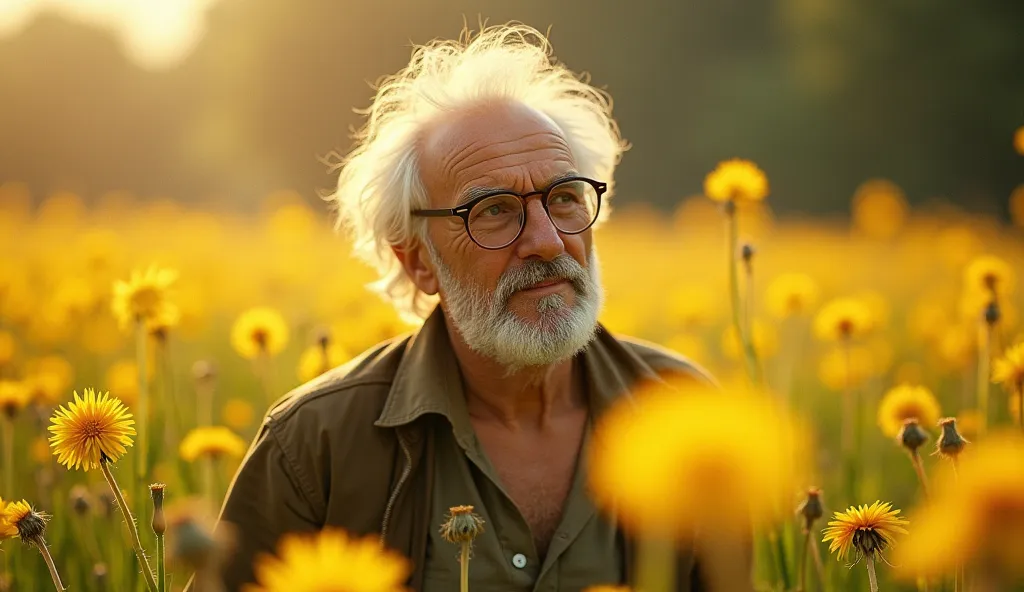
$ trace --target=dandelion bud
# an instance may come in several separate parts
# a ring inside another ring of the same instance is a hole
[[[821,497],[821,489],[814,487],[810,487],[807,492],[807,496],[800,504],[797,509],[797,513],[804,519],[804,524],[805,530],[810,530],[814,522],[823,517],[823,507]]]
[[[89,491],[84,485],[76,485],[70,490],[69,497],[71,506],[75,514],[83,517],[88,514],[91,508],[91,503]]]
[[[457,506],[450,508],[450,512],[445,523],[441,526],[440,533],[445,540],[453,544],[470,543],[482,532],[484,522],[481,517],[473,513],[473,506]]]
[[[198,382],[211,382],[216,376],[216,368],[212,363],[206,360],[199,360],[194,363],[192,367],[192,377]]]
[[[984,313],[984,317],[986,324],[990,327],[995,326],[1001,318],[1001,311],[997,301],[993,300],[986,307]]]
[[[936,453],[944,457],[955,460],[963,450],[968,442],[957,431],[955,418],[943,418],[938,424],[942,429],[942,433],[938,441]]]
[[[325,327],[319,327],[315,332],[315,341],[322,350],[327,350],[330,344],[331,338],[329,329]]]
[[[907,449],[910,453],[914,454],[919,447],[926,443],[929,438],[929,434],[923,430],[919,424],[917,418],[910,418],[905,420],[897,438],[901,445]]]
[[[744,243],[741,248],[741,257],[745,264],[750,265],[754,256],[756,252],[754,246],[749,243]]]
[[[109,581],[108,570],[104,563],[98,563],[94,565],[92,572],[92,576],[95,583],[95,590],[102,592],[107,590]]]
[[[154,511],[152,521],[152,527],[154,532],[158,535],[163,535],[166,530],[166,521],[163,510],[164,492],[167,485],[160,483],[154,483],[149,486],[154,507]]]

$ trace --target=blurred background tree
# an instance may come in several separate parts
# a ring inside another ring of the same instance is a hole
[[[888,177],[903,187],[911,204],[942,196],[977,211],[1004,214],[1009,193],[1024,180],[1024,159],[1012,149],[1013,133],[1024,121],[1024,3],[984,0],[967,4],[918,0],[617,1],[378,0],[372,3],[335,0],[193,1],[205,26],[197,44],[178,59],[149,64],[107,28],[58,8],[43,8],[0,31],[0,181],[26,181],[37,197],[56,190],[72,190],[89,199],[113,189],[149,196],[169,195],[186,202],[216,201],[218,208],[254,208],[258,197],[281,188],[295,188],[312,202],[332,181],[317,156],[349,149],[349,130],[361,121],[352,109],[365,107],[373,96],[369,83],[404,66],[412,43],[457,36],[465,18],[474,27],[481,17],[494,24],[514,19],[550,31],[556,55],[572,69],[586,71],[615,97],[615,114],[632,146],[618,174],[620,203],[648,202],[666,209],[699,190],[703,175],[722,159],[738,155],[755,160],[770,174],[776,211],[819,213],[846,209],[855,187],[867,177]],[[0,26],[6,2],[23,5],[32,0],[0,0]]]

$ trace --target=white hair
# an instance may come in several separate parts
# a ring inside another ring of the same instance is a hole
[[[379,82],[373,103],[365,110],[366,124],[354,135],[355,146],[346,157],[338,159],[333,168],[340,170],[336,191],[326,197],[338,211],[337,226],[351,233],[354,254],[377,269],[380,279],[369,286],[405,315],[427,316],[437,299],[421,292],[407,275],[391,249],[409,247],[424,236],[425,222],[411,217],[412,209],[429,207],[418,168],[417,146],[420,132],[435,116],[490,99],[513,100],[547,115],[562,131],[581,174],[608,183],[610,197],[614,170],[626,146],[611,115],[612,103],[607,93],[590,85],[588,75],[578,76],[554,60],[549,42],[543,33],[523,24],[486,27],[475,36],[465,29],[458,40],[438,40],[414,48],[409,66]],[[602,206],[602,220],[609,210]]]

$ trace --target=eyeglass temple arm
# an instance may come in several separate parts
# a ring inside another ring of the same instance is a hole
[[[459,216],[460,214],[456,212],[456,209],[419,209],[411,211],[413,215],[425,217],[440,217]]]

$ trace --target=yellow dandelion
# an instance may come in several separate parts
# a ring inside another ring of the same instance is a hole
[[[1019,535],[1024,531],[1024,439],[1018,433],[998,432],[991,434],[962,458],[958,467],[959,479],[948,466],[936,476],[932,499],[911,516],[914,528],[897,551],[893,562],[899,574],[907,578],[919,576],[943,576],[961,565],[983,577],[1001,575],[1012,579],[1024,576],[1024,546]],[[999,586],[989,586],[985,589],[1007,589]]]
[[[300,380],[304,383],[312,380],[326,371],[343,364],[349,360],[351,356],[342,346],[331,342],[325,350],[319,345],[313,345],[307,348],[300,356],[297,373]]]
[[[177,305],[168,302],[157,310],[154,314],[146,318],[145,323],[147,332],[158,339],[166,339],[167,334],[173,329],[179,325],[181,318],[181,311]]]
[[[112,396],[119,399],[127,405],[131,405],[138,401],[139,387],[138,367],[135,361],[131,359],[122,359],[114,362],[107,370],[105,374],[105,386]],[[150,359],[146,365],[147,382],[153,379],[154,360]]]
[[[1024,343],[1020,343],[1007,349],[1002,357],[994,361],[992,372],[992,382],[1001,383],[1009,392],[1019,394],[1024,386]]]
[[[4,366],[11,363],[17,350],[14,338],[8,331],[0,331],[0,367]]]
[[[152,265],[144,271],[134,270],[128,281],[116,281],[113,288],[112,311],[124,329],[140,321],[147,321],[163,313],[164,307],[168,306],[167,292],[177,279],[178,273],[173,270]]]
[[[55,388],[64,391],[71,387],[75,376],[74,368],[69,361],[62,357],[57,355],[49,355],[30,359],[25,364],[25,371],[26,375],[46,375],[50,376]]]
[[[1015,131],[1014,136],[1014,146],[1019,155],[1024,155],[1024,126],[1021,126]]]
[[[217,458],[225,456],[240,458],[246,452],[246,445],[242,439],[225,427],[219,426],[203,426],[191,430],[183,439],[180,445],[179,452],[182,458],[187,461],[192,462],[201,457],[207,456]]]
[[[240,431],[248,427],[252,424],[254,417],[254,411],[252,405],[243,399],[235,398],[231,398],[224,405],[221,412],[221,416],[225,424],[231,428]]]
[[[809,275],[801,273],[786,273],[775,278],[768,287],[766,293],[765,305],[771,313],[778,318],[785,318],[805,314],[816,305],[819,295],[819,289],[817,284]]]
[[[886,179],[873,179],[865,182],[858,187],[853,198],[852,209],[854,226],[867,236],[886,239],[895,236],[903,226],[909,214],[909,208],[904,194],[898,185]]]
[[[1004,259],[991,255],[983,255],[975,258],[966,267],[964,273],[964,280],[967,291],[982,292],[990,294],[1005,295],[1012,293],[1015,278],[1012,268]]]
[[[910,523],[897,515],[902,511],[892,509],[891,504],[877,501],[870,505],[851,506],[844,512],[834,512],[834,518],[823,532],[825,536],[822,542],[830,542],[830,552],[837,552],[838,560],[844,560],[852,549],[857,552],[857,561],[862,557],[876,558],[893,544],[896,534],[908,534],[904,527]]]
[[[23,382],[24,386],[28,391],[28,396],[30,401],[39,405],[46,406],[52,406],[57,404],[60,400],[61,394],[65,391],[66,387],[62,378],[54,373],[40,373],[27,376]]]
[[[18,536],[18,531],[15,523],[8,522],[7,517],[7,507],[16,505],[13,503],[9,503],[4,501],[2,497],[0,497],[0,541]],[[16,515],[20,510],[12,511],[12,515]]]
[[[704,184],[704,190],[706,195],[713,200],[722,202],[735,201],[761,201],[768,195],[769,187],[767,178],[763,171],[750,161],[741,159],[732,159],[719,163],[713,171],[706,176]]]
[[[402,557],[381,547],[378,539],[371,537],[356,539],[339,529],[327,528],[314,535],[286,535],[279,544],[277,557],[262,555],[256,561],[255,570],[257,585],[244,588],[247,592],[330,592],[342,590],[349,592],[405,592],[404,583],[410,572],[409,563]]]
[[[795,423],[768,397],[750,395],[737,390],[727,396],[692,382],[674,381],[667,384],[651,386],[618,404],[604,416],[594,433],[590,464],[590,484],[599,507],[615,511],[625,524],[638,531],[680,537],[691,536],[694,528],[710,527],[708,508],[724,508],[713,515],[713,528],[727,536],[741,536],[754,524],[769,518],[779,505],[790,498],[808,449]]]
[[[74,400],[67,407],[61,406],[51,417],[52,425],[47,429],[54,434],[50,437],[51,446],[59,462],[69,469],[82,468],[87,471],[98,467],[101,461],[116,462],[126,451],[126,447],[132,446],[135,432],[132,416],[122,402],[105,392],[99,395],[90,388],[84,390],[84,398],[73,392]]]
[[[814,321],[814,331],[817,337],[824,341],[830,341],[845,340],[860,336],[868,332],[872,327],[873,322],[871,310],[867,304],[860,299],[850,298],[838,298],[827,303],[819,312]]]
[[[31,393],[24,383],[20,381],[4,380],[0,380],[0,415],[12,420],[30,401],[30,397]]]
[[[287,324],[279,312],[269,307],[256,307],[246,311],[237,319],[232,328],[231,335],[231,343],[238,354],[247,359],[254,359],[262,355],[274,355],[280,352],[287,345],[289,333]]]
[[[941,416],[941,412],[938,401],[927,387],[904,384],[890,389],[883,397],[879,405],[878,414],[878,423],[886,437],[896,437],[899,433],[904,421],[915,417],[921,425],[934,425]]]
[[[967,441],[972,441],[976,439],[980,431],[981,419],[980,411],[976,409],[965,409],[956,417],[958,430]]]

